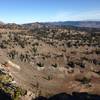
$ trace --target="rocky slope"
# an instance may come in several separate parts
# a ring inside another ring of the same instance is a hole
[[[41,95],[47,97],[61,92],[65,92],[70,94],[75,91],[78,92],[86,92],[100,95],[100,33],[99,29],[98,31],[93,28],[92,31],[86,31],[81,29],[81,28],[77,29],[68,27],[41,27],[40,25],[38,29],[38,22],[36,28],[34,25],[30,28],[19,25],[14,24],[1,27],[0,28],[0,63],[3,67],[3,68],[9,72],[14,79],[16,86],[21,87],[26,90],[29,91],[27,95],[22,98],[22,99],[29,98],[25,100],[30,100],[30,96],[32,97],[36,97]],[[89,30],[88,27],[87,30]]]

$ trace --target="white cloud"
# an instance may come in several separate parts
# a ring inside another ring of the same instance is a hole
[[[52,21],[62,21],[67,20],[65,21],[70,20],[70,21],[81,20],[88,20],[91,19],[89,20],[95,19],[93,20],[99,19],[100,21],[100,11],[90,11],[78,13],[73,13],[65,11],[67,12],[62,11],[64,12],[60,12],[55,15],[52,19]]]

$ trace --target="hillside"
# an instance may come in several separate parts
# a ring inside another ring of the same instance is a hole
[[[100,28],[91,28],[77,27],[73,27],[73,25],[70,26],[56,25],[52,23],[48,24],[49,23],[33,23],[29,24],[20,25],[14,24],[9,24],[1,25],[0,28],[0,64],[2,65],[3,69],[8,70],[15,82],[15,86],[23,88],[24,90],[31,91],[31,96],[35,97],[40,96],[46,96],[46,97],[63,92],[70,94],[74,92],[86,92],[92,94],[100,95]],[[23,97],[22,100],[30,100],[33,98],[29,99],[24,99],[28,97]]]

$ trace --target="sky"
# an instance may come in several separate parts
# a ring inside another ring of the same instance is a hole
[[[62,21],[70,21],[87,20],[100,20],[100,0],[0,0],[0,21],[2,21],[6,23],[17,23],[22,24],[22,23],[39,22],[45,22]]]

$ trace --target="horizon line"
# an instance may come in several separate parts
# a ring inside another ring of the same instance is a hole
[[[14,22],[8,22],[0,21],[0,23],[5,24],[17,24],[21,25],[22,24],[35,23],[52,23],[56,22],[54,23],[59,22],[99,22],[100,20],[100,19],[95,19],[97,20],[65,20],[59,21],[61,20],[57,21],[33,21],[32,23],[32,21],[20,23]]]

